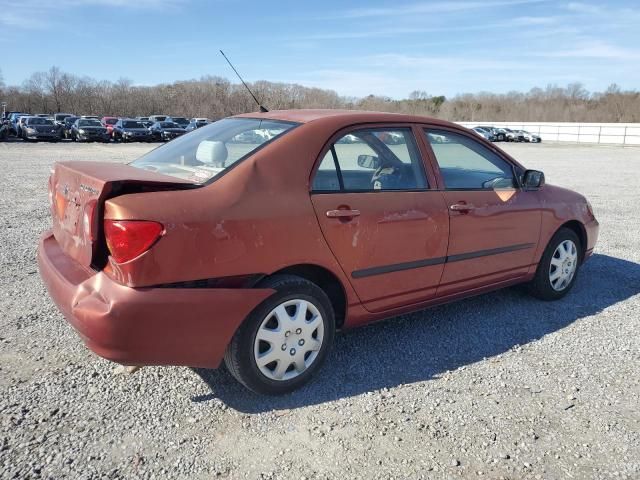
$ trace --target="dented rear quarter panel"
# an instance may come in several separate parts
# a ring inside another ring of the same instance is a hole
[[[117,264],[110,258],[105,271],[120,283],[134,288],[192,280],[254,274],[270,274],[288,266],[303,264],[318,265],[331,271],[342,283],[349,304],[359,302],[342,270],[326,244],[315,215],[309,194],[309,174],[331,127],[314,124],[300,125],[289,133],[285,141],[271,143],[231,169],[211,184],[198,189],[129,194],[107,200],[105,204],[105,219],[141,219],[161,222],[165,227],[165,233],[151,249],[127,263]]]

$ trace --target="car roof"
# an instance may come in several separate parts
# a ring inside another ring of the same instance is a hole
[[[427,123],[445,126],[452,125],[452,123],[434,118],[423,116],[383,112],[351,110],[309,109],[277,110],[264,113],[260,112],[249,113],[237,115],[233,118],[255,118],[287,121],[299,123],[309,123],[321,120],[330,121],[338,125],[342,125],[346,126],[351,124],[366,123],[384,123],[388,122],[409,123]]]

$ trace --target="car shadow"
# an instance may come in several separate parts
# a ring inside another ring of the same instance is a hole
[[[582,318],[596,314],[606,308],[640,293],[640,264],[605,255],[595,254],[583,267],[572,291],[564,299],[554,302],[545,302],[532,298],[521,288],[511,288],[398,317],[337,335],[333,349],[323,367],[312,382],[293,393],[278,397],[261,396],[244,389],[223,367],[218,370],[194,369],[212,391],[192,398],[193,402],[205,402],[218,399],[229,407],[245,413],[257,413],[266,411],[297,408],[353,396],[380,389],[429,380],[449,371],[508,351],[516,346],[528,343],[561,329]]]

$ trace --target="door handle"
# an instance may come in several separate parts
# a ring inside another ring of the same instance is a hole
[[[326,212],[326,216],[330,218],[350,218],[358,216],[362,213],[358,210],[346,209],[339,209],[335,210],[330,210]]]
[[[458,203],[450,206],[450,210],[454,211],[465,212],[471,211],[475,209],[474,205],[470,205],[463,203]]]

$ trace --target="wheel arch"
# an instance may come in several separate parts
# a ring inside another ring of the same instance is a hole
[[[336,324],[336,328],[342,327],[346,318],[347,302],[346,292],[342,283],[336,275],[326,268],[315,264],[296,264],[274,272],[268,276],[283,274],[294,275],[303,278],[316,284],[327,294],[334,310]]]
[[[578,220],[570,220],[561,225],[556,232],[563,228],[567,228],[573,231],[578,237],[580,241],[580,263],[583,262],[588,242],[586,230],[583,224]]]

